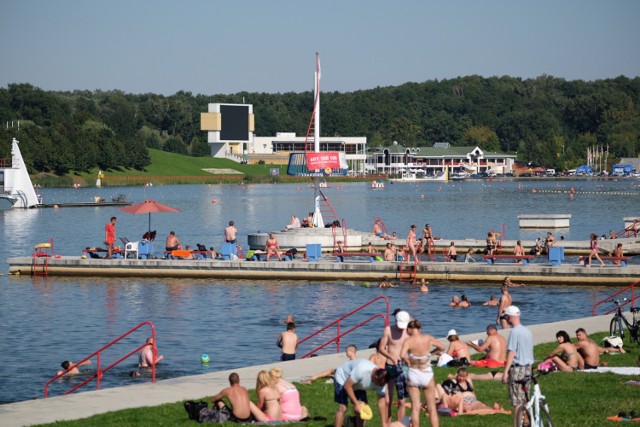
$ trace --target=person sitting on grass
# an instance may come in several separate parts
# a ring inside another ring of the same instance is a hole
[[[584,361],[578,351],[575,345],[571,341],[567,332],[563,330],[556,332],[556,337],[559,344],[557,348],[552,351],[545,359],[545,362],[552,361],[559,370],[565,372],[571,372],[575,371],[579,368],[580,364],[584,365]]]
[[[491,407],[478,400],[474,391],[474,387],[466,368],[462,367],[458,369],[455,379],[449,379],[444,381],[442,385],[436,384],[436,399],[440,409],[448,408],[456,412],[457,416],[465,414],[470,415],[511,414],[511,411],[506,410],[496,403]]]

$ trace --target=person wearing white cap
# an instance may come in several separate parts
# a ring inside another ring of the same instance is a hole
[[[503,316],[512,328],[509,335],[507,343],[507,359],[505,365],[505,369],[502,380],[503,384],[509,382],[509,395],[511,402],[514,407],[514,414],[519,414],[518,407],[526,403],[526,397],[529,392],[530,382],[526,383],[527,391],[526,395],[521,384],[514,382],[532,376],[532,365],[534,361],[533,350],[533,338],[531,332],[521,324],[520,316],[521,312],[517,306],[511,305],[504,310]]]
[[[378,350],[386,359],[385,369],[389,372],[391,377],[388,385],[387,402],[389,403],[388,408],[388,417],[391,421],[391,416],[393,397],[394,384],[398,395],[398,412],[397,410],[398,421],[402,420],[405,415],[405,399],[408,394],[407,387],[407,381],[402,368],[402,361],[400,356],[403,343],[409,336],[406,329],[411,319],[409,314],[405,311],[396,311],[395,317],[396,324],[392,326],[386,326],[379,344]]]

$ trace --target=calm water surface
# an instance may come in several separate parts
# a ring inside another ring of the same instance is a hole
[[[497,285],[462,285],[443,282],[432,285],[429,295],[421,295],[411,286],[382,290],[351,282],[251,282],[239,277],[234,281],[169,279],[34,278],[6,276],[6,266],[0,279],[0,404],[40,397],[44,386],[64,359],[78,360],[141,322],[151,320],[157,328],[159,350],[165,357],[158,374],[163,379],[278,360],[279,351],[275,344],[285,314],[295,314],[300,336],[304,336],[380,294],[389,297],[392,308],[403,307],[426,324],[425,330],[442,337],[452,326],[462,334],[480,331],[495,318],[495,308],[475,306],[467,310],[453,310],[446,306],[453,293],[466,293],[472,302],[480,303],[499,291]],[[542,232],[521,232],[516,224],[518,213],[572,213],[571,228],[561,232],[569,239],[585,239],[591,231],[602,234],[623,229],[623,217],[640,214],[638,181],[547,181],[543,182],[472,182],[441,184],[393,184],[382,190],[371,190],[366,183],[334,185],[325,192],[341,218],[346,218],[349,228],[370,230],[373,216],[382,216],[389,229],[404,237],[410,224],[430,223],[438,236],[446,238],[483,238],[487,230],[500,228],[504,223],[508,239],[538,237]],[[303,217],[312,207],[312,189],[302,184],[285,185],[219,186],[160,186],[145,188],[42,189],[46,202],[91,201],[95,195],[109,199],[117,193],[125,193],[135,202],[151,198],[183,210],[177,214],[153,214],[152,229],[158,230],[159,244],[169,231],[174,229],[184,243],[220,246],[224,225],[234,219],[244,242],[248,233],[281,229],[293,213]],[[33,245],[54,236],[57,253],[80,256],[83,247],[98,245],[104,238],[104,225],[112,215],[118,216],[117,235],[137,240],[147,228],[147,216],[126,214],[115,208],[69,208],[0,212],[0,259],[32,253]],[[530,324],[590,315],[591,306],[609,292],[598,287],[530,287],[514,289],[514,299],[524,312],[523,320]],[[134,366],[134,359],[103,379],[103,387],[150,380],[145,377],[134,379],[127,377]],[[383,326],[379,320],[345,340],[363,348],[377,339]],[[104,354],[103,364],[142,342],[148,333],[144,329],[114,351]],[[344,328],[385,309],[383,303],[377,303]],[[51,394],[59,394],[79,380],[75,379],[53,384]],[[573,186],[578,193],[572,201],[564,194],[530,190],[566,190]],[[213,359],[209,366],[200,365],[199,358],[205,351]]]

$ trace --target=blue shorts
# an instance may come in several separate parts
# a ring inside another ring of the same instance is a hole
[[[376,233],[375,235],[379,237],[382,237],[383,235],[383,233]]]
[[[396,365],[386,364],[385,369],[393,374],[391,375],[396,377],[390,381],[395,381],[396,390],[398,395],[398,399],[401,400],[405,398],[408,395],[407,390],[407,380],[402,367],[402,362]],[[391,390],[388,391],[391,392]]]
[[[344,386],[334,381],[334,402],[343,405],[348,406],[349,398],[344,389]],[[365,402],[363,403],[368,403],[366,391],[364,390],[354,390],[354,393],[358,401]]]

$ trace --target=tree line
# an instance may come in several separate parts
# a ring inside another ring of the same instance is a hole
[[[331,92],[322,94],[322,136],[367,136],[369,147],[387,146],[396,141],[403,146],[430,146],[435,142],[448,142],[455,146],[478,145],[484,150],[517,153],[518,159],[562,170],[585,163],[587,147],[600,146],[608,148],[610,159],[637,156],[640,149],[640,78],[619,77],[588,82],[577,80],[571,81],[544,75],[533,79],[471,76],[406,84],[345,93]],[[153,94],[131,94],[120,91],[46,91],[25,83],[0,88],[0,117],[4,121],[0,133],[0,157],[9,157],[11,137],[18,136],[24,156],[32,172],[48,172],[60,175],[75,171],[87,171],[96,167],[104,169],[132,168],[142,170],[150,163],[148,147],[194,156],[209,156],[205,132],[200,131],[200,112],[207,112],[207,103],[249,103],[254,105],[256,136],[270,136],[282,131],[305,135],[313,107],[312,92],[267,94],[243,92],[229,95],[204,95],[181,91],[169,96]],[[15,128],[20,119],[20,132]]]

